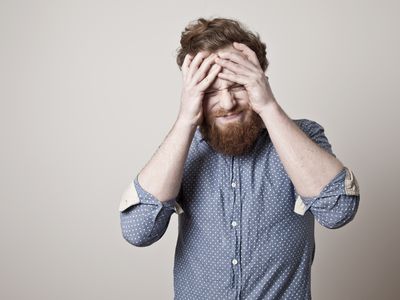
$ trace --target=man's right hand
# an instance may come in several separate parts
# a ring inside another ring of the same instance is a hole
[[[216,54],[203,51],[199,51],[194,58],[189,54],[186,55],[182,65],[183,85],[181,96],[181,103],[178,120],[194,126],[201,124],[203,117],[203,100],[205,91],[213,82],[222,68],[221,66],[215,63]]]

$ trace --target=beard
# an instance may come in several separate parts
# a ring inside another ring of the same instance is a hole
[[[226,122],[222,125],[218,125],[216,121],[217,117],[226,115],[226,112],[220,111],[210,116],[205,116],[202,123],[200,125],[200,131],[203,137],[207,142],[215,151],[228,155],[236,156],[245,154],[252,149],[259,134],[265,126],[261,117],[248,106],[247,108],[239,108],[231,113],[243,113],[242,119]]]

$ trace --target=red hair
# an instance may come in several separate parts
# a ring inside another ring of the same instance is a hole
[[[183,63],[185,57],[187,53],[194,55],[200,51],[208,51],[213,52],[232,44],[234,41],[245,44],[254,51],[263,70],[266,71],[269,63],[266,57],[266,45],[261,41],[258,33],[254,33],[247,29],[243,24],[236,20],[224,18],[218,18],[208,19],[200,18],[189,23],[185,28],[181,35],[180,46],[177,50],[177,54],[176,61],[180,69]]]

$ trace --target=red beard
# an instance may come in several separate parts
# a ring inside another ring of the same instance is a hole
[[[203,137],[212,148],[218,152],[228,155],[236,156],[245,154],[252,149],[257,138],[261,130],[265,126],[260,116],[248,107],[244,109],[240,108],[231,113],[238,113],[242,111],[244,120],[237,120],[228,122],[223,125],[217,125],[215,121],[218,116],[222,116],[228,113],[220,111],[211,116],[205,116],[201,125],[200,126],[200,131]]]

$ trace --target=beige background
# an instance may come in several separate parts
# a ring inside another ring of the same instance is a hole
[[[123,239],[120,231],[118,205],[122,191],[151,156],[171,128],[179,109],[181,76],[174,59],[181,32],[188,22],[199,17],[219,16],[237,18],[259,34],[267,44],[270,83],[279,102],[291,118],[309,118],[322,124],[338,158],[355,172],[361,188],[361,205],[354,221],[341,229],[329,230],[316,223],[316,253],[312,274],[313,299],[396,299],[400,291],[398,275],[400,246],[399,236],[399,137],[397,119],[399,108],[399,1],[287,1],[121,1],[1,1],[0,5],[1,195],[0,299],[173,299],[173,259],[177,230],[177,214],[173,215],[168,230],[161,240],[149,247],[136,249]]]

